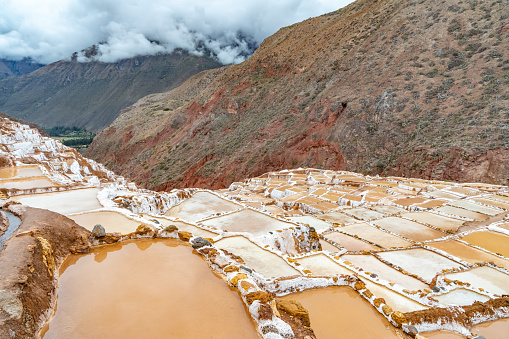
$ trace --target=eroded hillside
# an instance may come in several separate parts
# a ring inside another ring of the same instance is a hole
[[[172,92],[147,97],[123,112],[119,118],[96,138],[88,154],[118,172],[148,187],[162,190],[185,186],[224,187],[237,180],[280,168],[313,167],[339,170],[344,169],[373,174],[401,175],[425,178],[505,184],[509,170],[509,110],[508,5],[502,1],[366,1],[360,0],[343,9],[284,28],[264,41],[251,58],[241,64],[202,73]]]

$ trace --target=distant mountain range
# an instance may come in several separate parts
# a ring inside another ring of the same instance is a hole
[[[509,7],[505,1],[491,0],[479,1],[359,0],[340,10],[283,28],[263,42],[251,58],[240,64],[200,73],[176,89],[164,94],[148,96],[124,111],[111,125],[95,138],[87,155],[106,164],[119,173],[151,188],[169,190],[175,187],[192,186],[217,188],[226,187],[232,182],[282,168],[313,167],[355,171],[373,175],[380,174],[448,180],[507,184],[509,168]]]
[[[204,70],[221,66],[221,64],[212,58],[196,56],[183,51],[177,51],[171,54],[137,57],[113,63],[91,62],[81,63],[73,59],[59,61],[39,68],[33,65],[34,70],[29,73],[30,65],[19,63],[14,67],[8,62],[0,63],[0,74],[2,69],[8,69],[12,72],[26,75],[10,76],[0,81],[0,111],[38,124],[44,128],[60,125],[81,127],[91,131],[98,131],[106,127],[117,117],[121,110],[136,102],[140,98],[151,93],[168,91],[178,86],[191,76]]]
[[[44,66],[45,65],[37,63],[30,59],[25,58],[21,60],[17,61],[12,60],[0,59],[0,80],[5,78],[27,74],[36,70]]]

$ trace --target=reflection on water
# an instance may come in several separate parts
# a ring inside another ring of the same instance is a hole
[[[61,267],[56,311],[50,323],[42,329],[43,338],[246,338],[259,338],[237,293],[229,288],[225,282],[212,273],[205,262],[198,256],[193,254],[189,245],[184,245],[175,239],[166,240],[141,240],[101,247],[86,255],[71,255]]]

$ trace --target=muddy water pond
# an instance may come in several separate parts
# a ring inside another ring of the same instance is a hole
[[[43,338],[248,338],[259,338],[257,333],[238,294],[229,288],[225,282],[214,274],[200,257],[192,253],[191,247],[173,239],[165,240],[141,240],[107,246],[95,249],[90,254],[70,256],[61,267],[56,310],[51,320],[41,332]]]
[[[324,339],[349,338],[403,338],[403,336],[398,336],[395,330],[386,319],[381,316],[372,306],[357,293],[348,287],[330,287],[330,288],[310,290],[285,296],[281,299],[295,300],[302,304],[309,312],[311,326],[313,329],[317,338]]]
[[[472,332],[477,333],[475,334],[481,335],[489,339],[505,339],[508,337],[509,329],[509,320],[507,317],[506,319],[502,319],[490,322],[482,323],[477,325],[472,328]]]

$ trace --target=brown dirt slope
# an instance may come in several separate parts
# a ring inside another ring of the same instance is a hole
[[[365,173],[505,184],[509,170],[509,8],[504,0],[464,1],[359,0],[343,9],[284,28],[265,40],[251,58],[240,64],[198,74],[174,91],[145,98],[123,112],[119,118],[96,138],[88,154],[118,172],[150,188],[165,189],[187,186],[219,188],[238,180],[280,168],[309,167],[352,170]]]

